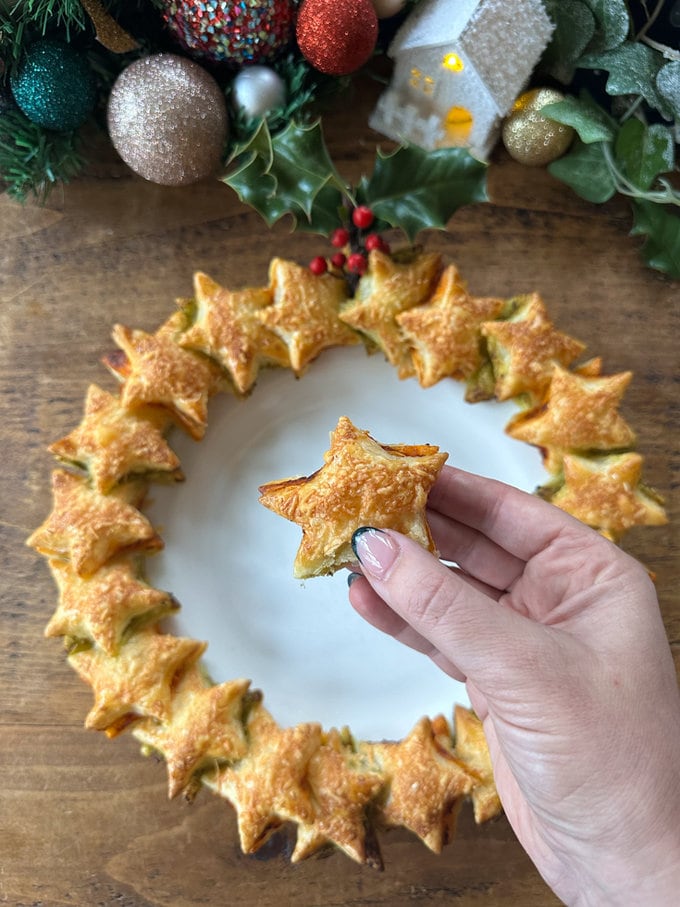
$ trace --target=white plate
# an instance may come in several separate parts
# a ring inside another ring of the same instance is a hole
[[[360,620],[347,601],[346,572],[301,582],[292,578],[292,564],[301,536],[301,529],[258,504],[258,485],[294,475],[307,475],[320,467],[338,418],[344,414],[382,443],[438,444],[452,464],[532,491],[544,477],[537,450],[509,439],[502,429],[516,409],[513,404],[465,404],[463,384],[447,380],[425,391],[414,380],[400,381],[381,355],[367,356],[362,348],[326,350],[300,381],[282,369],[263,371],[252,396],[243,401],[224,395],[211,401],[208,433],[199,445],[177,431],[171,439],[188,479],[175,487],[156,486],[148,513],[166,541],[165,551],[147,561],[152,585],[172,591],[184,607],[171,626],[172,633],[210,641],[204,661],[215,683],[244,676],[265,692],[265,704],[282,725],[318,720],[326,727],[348,725],[359,739],[402,738],[423,714],[451,716],[453,703],[468,703],[465,687],[440,672],[427,658],[403,647]]]

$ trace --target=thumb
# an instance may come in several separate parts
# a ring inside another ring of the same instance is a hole
[[[536,666],[537,652],[546,651],[545,628],[490,597],[467,582],[412,539],[391,530],[362,527],[354,533],[353,546],[363,574],[382,601],[483,691],[492,692],[498,684],[520,679]]]

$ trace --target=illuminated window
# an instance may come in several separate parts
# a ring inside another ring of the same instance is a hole
[[[464,68],[464,63],[460,56],[456,52],[452,52],[445,55],[442,61],[442,66],[446,69],[452,72],[461,72]]]
[[[422,74],[420,70],[416,68],[412,68],[410,74],[410,85],[415,88],[419,88],[420,86]]]
[[[428,76],[424,78],[422,87],[423,91],[427,94],[432,94],[434,87],[434,80]]]
[[[454,145],[462,145],[466,143],[469,137],[473,122],[473,118],[471,113],[468,109],[461,106],[454,106],[449,109],[444,119],[444,126],[446,130],[448,141]]]

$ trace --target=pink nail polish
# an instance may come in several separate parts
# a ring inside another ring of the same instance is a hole
[[[361,527],[354,533],[352,544],[355,553],[365,572],[378,579],[384,579],[397,557],[398,549],[389,535],[382,530],[371,527]]]

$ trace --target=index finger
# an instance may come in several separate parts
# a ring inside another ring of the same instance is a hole
[[[505,550],[526,562],[546,548],[562,533],[570,529],[588,533],[593,531],[555,506],[537,497],[496,480],[483,477],[446,465],[442,469],[429,495],[427,507],[451,519],[476,529]]]

